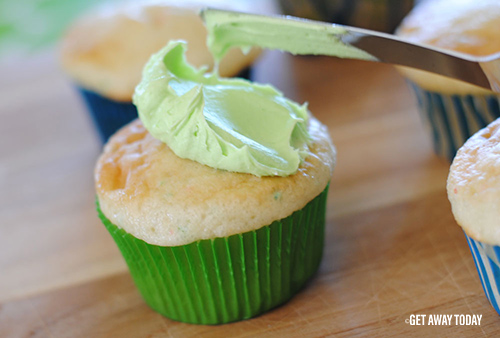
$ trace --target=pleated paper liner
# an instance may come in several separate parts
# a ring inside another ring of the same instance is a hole
[[[500,96],[494,95],[446,95],[435,92],[427,91],[413,83],[409,82],[416,95],[424,123],[430,128],[435,153],[439,156],[448,159],[451,163],[457,151],[465,142],[469,138],[479,130],[485,127],[500,116]]]
[[[500,247],[487,244],[477,241],[465,234],[482,284],[486,296],[490,303],[500,316]]]
[[[84,99],[86,105],[90,113],[101,140],[103,144],[120,128],[138,117],[138,114],[135,106],[130,102],[121,102],[112,100],[104,97],[94,92],[79,87],[78,89],[81,95]]]
[[[257,230],[222,238],[203,240],[177,247],[166,247],[151,245],[134,237],[111,223],[102,213],[98,207],[99,216],[119,247],[127,263],[135,283],[144,299],[153,309],[167,317],[182,322],[201,324],[221,324],[250,318],[263,313],[285,302],[298,292],[317,270],[321,260],[324,243],[325,211],[328,187],[302,209],[285,218]]]

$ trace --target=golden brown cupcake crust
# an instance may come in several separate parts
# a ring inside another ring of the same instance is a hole
[[[187,159],[178,158],[164,143],[153,138],[138,119],[124,128],[110,139],[97,163],[95,171],[96,190],[101,209],[110,221],[134,236],[152,244],[166,246],[184,245],[198,240],[229,236],[254,230],[290,215],[295,211],[301,209],[325,188],[330,179],[335,161],[335,152],[328,135],[327,129],[312,117],[309,122],[309,131],[313,138],[309,155],[296,174],[286,177],[259,177],[249,174],[229,172],[212,168]]]

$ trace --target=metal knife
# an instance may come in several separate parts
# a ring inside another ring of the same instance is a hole
[[[362,59],[410,67],[442,75],[463,81],[500,93],[500,53],[482,57],[478,57],[411,42],[396,36],[364,29],[286,16],[267,16],[207,8],[202,10],[200,14],[206,24],[209,34],[209,47],[219,29],[224,29],[226,39],[224,48],[237,47],[249,47],[250,44],[261,47],[283,49],[278,46],[289,39],[305,39],[296,42],[303,47],[290,52],[294,54],[322,54],[345,58]],[[308,52],[308,40],[312,36],[316,39],[316,43],[337,44],[336,48],[330,49],[325,44],[325,50],[318,53]],[[361,51],[350,53],[349,49]],[[274,39],[274,43],[268,42]]]

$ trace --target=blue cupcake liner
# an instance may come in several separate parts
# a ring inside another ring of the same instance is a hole
[[[477,241],[465,234],[482,284],[484,292],[490,303],[500,316],[500,247],[487,244]]]
[[[95,126],[98,131],[100,137],[103,144],[106,143],[110,136],[123,126],[127,124],[138,117],[137,108],[130,102],[122,102],[111,100],[93,92],[80,87],[77,87],[84,100],[93,120]]]
[[[447,95],[435,92],[425,90],[414,83],[409,82],[416,95],[421,114],[425,124],[428,125],[430,130],[435,152],[438,156],[446,158],[451,162],[457,151],[465,142],[469,138],[479,130],[485,127],[500,116],[500,96],[492,95]]]

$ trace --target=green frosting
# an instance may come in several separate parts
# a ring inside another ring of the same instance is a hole
[[[325,24],[292,18],[281,18],[242,14],[236,12],[208,9],[204,9],[201,14],[205,22],[208,32],[207,43],[215,59],[220,60],[231,47],[240,47],[244,50],[254,46],[272,49],[279,49],[293,54],[314,55],[323,55],[368,60],[375,60],[373,56],[359,49],[341,41],[341,36],[347,32],[343,27],[330,24]]]
[[[214,74],[206,74],[204,68],[196,69],[187,63],[185,58],[186,42],[172,41],[160,51],[152,56],[144,68],[142,80],[136,89],[133,99],[143,124],[154,137],[164,142],[181,158],[187,158],[215,168],[263,176],[273,175],[286,176],[296,172],[301,162],[308,154],[307,143],[309,139],[307,128],[308,111],[305,104],[301,106],[285,98],[282,93],[271,86],[257,84],[241,79],[223,79]]]

